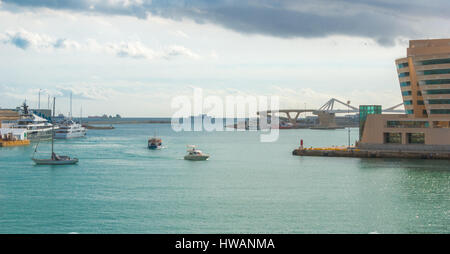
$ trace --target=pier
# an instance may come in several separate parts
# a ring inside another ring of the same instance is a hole
[[[294,150],[291,154],[298,156],[311,156],[334,157],[342,157],[365,158],[394,158],[417,159],[439,159],[450,160],[450,152],[446,151],[422,151],[380,150],[365,150],[354,147],[346,148],[348,147],[327,147],[325,148],[299,148]]]
[[[30,140],[0,140],[0,147],[6,147],[21,146],[25,146],[30,144]]]

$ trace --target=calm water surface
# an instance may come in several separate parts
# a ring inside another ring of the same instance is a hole
[[[450,233],[450,163],[445,161],[308,157],[291,156],[301,137],[307,146],[344,145],[347,141],[347,130],[283,130],[277,143],[260,143],[258,132],[173,132],[168,124],[142,124],[138,125],[117,125],[115,130],[89,130],[87,138],[56,141],[56,151],[80,158],[79,164],[72,166],[35,166],[30,159],[35,146],[0,149],[0,233],[262,233]],[[199,148],[212,155],[210,161],[196,162],[183,160],[187,144],[198,144]],[[147,138],[153,135],[156,129],[163,140],[166,149],[151,151],[146,148]],[[38,149],[40,157],[49,155],[50,143],[41,143]],[[352,129],[352,140],[356,139],[358,130]]]

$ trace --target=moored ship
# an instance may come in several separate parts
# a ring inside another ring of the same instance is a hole
[[[20,118],[16,121],[2,121],[2,128],[8,128],[15,129],[24,130],[26,138],[31,141],[44,140],[50,140],[52,137],[52,124],[47,120],[34,114],[28,110],[28,105],[24,102],[19,113],[20,113]],[[57,127],[54,128],[57,129]]]
[[[73,120],[69,119],[65,120],[59,124],[58,123],[59,129],[55,131],[55,139],[68,139],[73,138],[84,137],[86,134],[86,128],[82,126],[82,125],[73,121]]]

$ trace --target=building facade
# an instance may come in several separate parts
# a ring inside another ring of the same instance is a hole
[[[439,39],[435,40],[416,40],[410,41],[407,51],[407,57],[395,60],[402,94],[406,112],[411,117],[444,117],[450,115],[450,39]]]
[[[393,115],[386,114],[368,115],[365,123],[364,130],[359,143],[361,148],[404,150],[431,151],[450,151],[450,39],[435,39],[431,40],[410,40],[406,57],[395,60],[397,69],[400,87],[405,109],[405,115]]]
[[[0,109],[0,127],[1,129],[1,124],[5,119],[5,121],[18,120],[19,118],[19,113],[16,111],[4,109]]]

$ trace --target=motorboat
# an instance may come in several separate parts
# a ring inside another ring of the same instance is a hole
[[[162,139],[160,138],[153,137],[148,140],[148,148],[152,150],[161,149],[162,147]]]
[[[205,154],[200,150],[196,149],[196,146],[192,145],[189,145],[187,150],[187,154],[184,157],[185,160],[200,161],[208,160],[210,156],[211,155]]]

